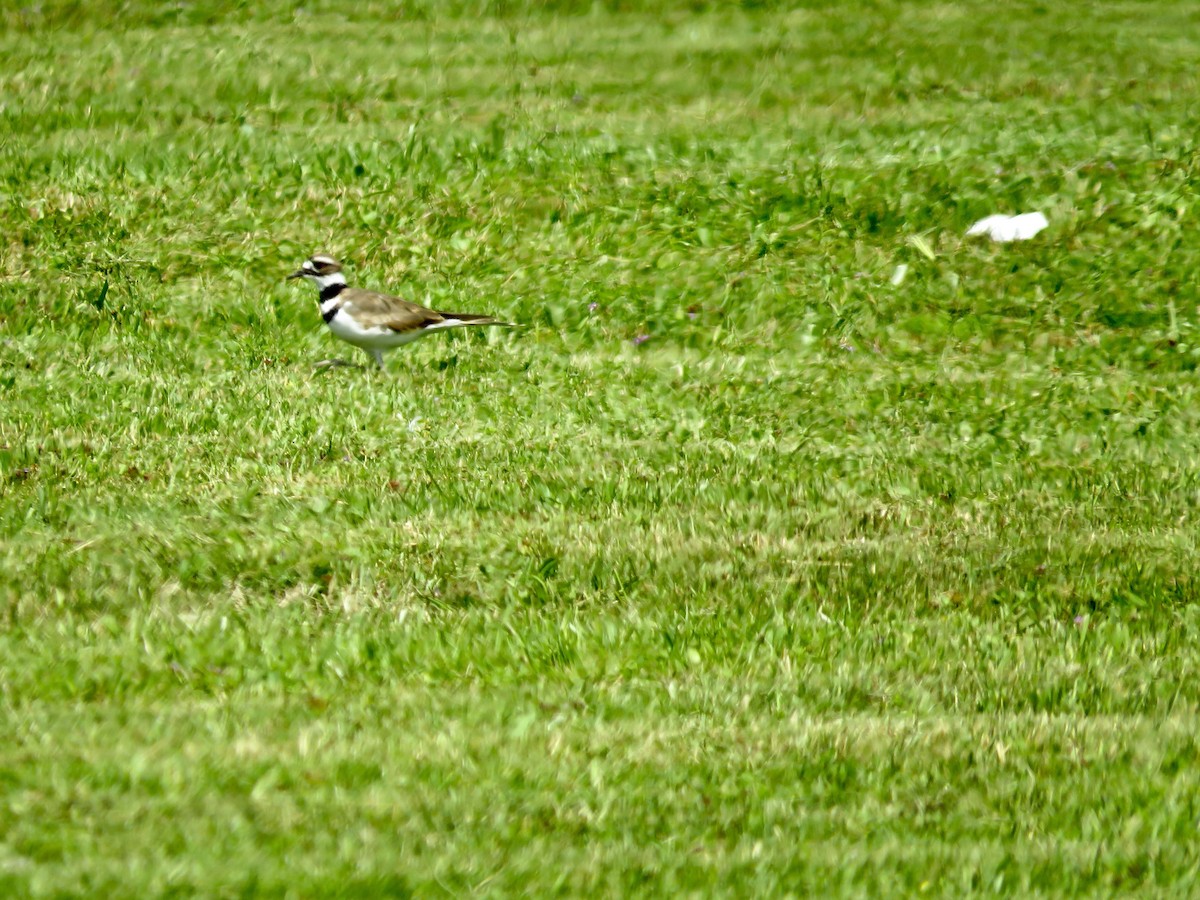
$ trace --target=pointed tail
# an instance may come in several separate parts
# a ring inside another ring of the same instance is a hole
[[[507,327],[521,327],[516,323],[505,322],[488,315],[451,313],[447,312],[439,312],[445,321],[446,326],[455,325],[491,325]]]

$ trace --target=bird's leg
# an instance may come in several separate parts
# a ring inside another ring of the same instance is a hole
[[[333,368],[342,367],[363,368],[363,366],[356,364],[337,358],[333,358],[320,361],[313,366],[317,370],[327,370]]]
[[[373,349],[367,351],[373,358],[380,371],[385,371],[382,351],[378,349]]]

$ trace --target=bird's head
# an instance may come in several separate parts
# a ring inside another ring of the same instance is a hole
[[[342,273],[342,265],[338,260],[326,254],[316,254],[304,262],[299,269],[289,275],[287,279],[305,278],[315,283],[319,289],[335,284],[345,284],[345,279]]]

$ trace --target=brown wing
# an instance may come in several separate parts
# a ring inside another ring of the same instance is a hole
[[[402,333],[411,331],[444,321],[441,314],[406,300],[380,293],[359,289],[347,288],[338,295],[342,301],[341,308],[351,312],[363,327],[386,327],[393,331]]]

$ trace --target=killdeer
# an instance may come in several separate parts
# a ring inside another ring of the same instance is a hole
[[[488,315],[439,312],[393,296],[347,286],[339,261],[328,255],[318,253],[304,262],[288,279],[305,278],[315,283],[319,292],[319,305],[325,323],[337,337],[366,351],[382,370],[384,351],[415,341],[433,332],[454,327],[484,325],[513,326]],[[325,365],[346,364],[339,360],[330,360]]]

